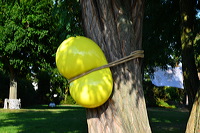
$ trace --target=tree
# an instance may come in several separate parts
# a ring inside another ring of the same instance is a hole
[[[54,6],[52,14],[53,16],[56,20],[56,27],[57,27],[54,35],[57,39],[58,37],[57,44],[56,48],[57,50],[58,45],[62,43],[65,39],[70,37],[73,36],[79,35],[83,35],[83,30],[81,20],[81,13],[80,4],[79,0],[55,0],[54,2]],[[67,102],[67,97],[69,94],[68,88],[67,86],[68,82],[66,80],[58,71],[55,67],[50,70],[51,72],[51,82],[50,80],[51,88],[51,93],[54,94],[52,93],[58,94],[59,98],[59,101],[62,100],[62,102]],[[56,50],[54,53],[54,57],[56,52]]]
[[[73,0],[55,0],[54,8],[53,13],[54,16],[57,20],[57,28],[56,35],[58,39],[59,37],[58,44],[62,43],[62,41],[71,36],[82,35],[83,33],[82,25],[81,20],[81,14],[79,1],[77,0],[71,1]]]
[[[119,0],[106,1],[94,0],[82,0],[81,2],[84,31],[85,31],[85,35],[95,41],[101,47],[105,54],[107,58],[108,62],[116,60],[128,55],[133,51],[142,49],[142,28],[143,20],[144,0],[138,0],[137,1],[131,0],[125,0],[127,1]],[[142,60],[140,59],[136,59],[110,69],[113,73],[114,85],[114,89],[112,95],[108,101],[103,105],[97,108],[91,109],[87,109],[87,115],[88,129],[90,133],[95,132],[99,133],[106,132],[119,132],[128,133],[151,132],[150,126],[149,126],[142,85],[142,76],[141,72]]]
[[[189,100],[194,105],[189,107],[192,108],[186,129],[186,133],[198,133],[200,130],[200,122],[199,124],[200,116],[200,108],[199,104],[200,100],[200,86],[198,77],[197,72],[197,68],[195,63],[194,52],[194,42],[196,34],[195,33],[195,9],[197,2],[196,0],[188,1],[190,0],[180,0],[181,21],[181,34],[182,50],[183,70],[184,82],[184,86],[187,91],[189,95]]]
[[[181,31],[180,29],[181,37],[182,55],[182,63],[184,82],[184,87],[188,93],[190,109],[195,99],[196,93],[198,89],[199,85],[199,81],[197,72],[197,68],[195,62],[194,53],[194,49],[193,44],[194,46],[194,40],[196,35],[194,31],[195,21],[195,15],[196,13],[195,8],[197,0],[180,0],[180,4],[181,26]]]
[[[200,52],[199,47],[199,18],[195,17],[198,6],[195,0],[191,2],[188,1],[181,1],[181,2],[174,0],[169,0],[165,1],[159,0],[150,0],[146,2],[145,14],[144,18],[143,47],[145,51],[145,55],[144,65],[145,71],[149,73],[155,66],[161,66],[164,68],[168,64],[175,67],[177,63],[182,62],[183,64],[183,70],[185,75],[184,79],[185,89],[188,93],[190,102],[189,103],[191,107],[195,98],[196,91],[198,87],[198,83],[197,70],[199,67],[199,57]],[[190,41],[193,44],[183,47],[185,44],[189,44]],[[190,33],[186,33],[187,29],[191,29]],[[187,16],[188,18],[187,22],[183,20]],[[182,17],[179,17],[181,13]],[[190,4],[186,3],[189,2]],[[185,3],[185,5],[182,4]]]
[[[153,72],[155,67],[159,67],[166,68],[167,65],[175,66],[177,64],[181,61],[181,54],[180,27],[180,12],[178,6],[179,8],[179,1],[175,0],[165,0],[167,1],[159,0],[149,0],[145,2],[145,8],[143,30],[143,48],[145,52],[144,64],[144,71],[149,73]]]
[[[51,76],[50,79],[50,83],[51,87],[50,85],[51,90],[50,97],[52,97],[52,102],[56,102],[54,103],[59,104],[62,100],[62,102],[66,102],[67,100],[67,98],[69,94],[68,83],[66,78],[65,78],[59,73],[57,68],[56,68],[52,70],[50,76]],[[55,94],[57,94],[57,97],[55,98],[52,96]]]
[[[55,29],[51,13],[53,2],[49,0],[45,0],[35,1],[33,0],[29,1],[23,0],[21,1],[16,1],[12,2],[6,1],[0,1],[1,7],[0,12],[1,16],[0,23],[1,23],[0,30],[0,53],[1,63],[3,63],[4,70],[7,70],[10,76],[10,90],[9,99],[17,99],[17,82],[16,77],[26,77],[27,75],[38,71],[39,69],[49,67],[49,63],[55,61],[52,55],[53,51],[55,51],[54,47],[50,47],[56,40],[54,36],[53,36]]]
[[[196,97],[193,104],[192,109],[190,113],[190,116],[188,122],[187,121],[186,133],[198,133],[200,130],[200,123],[199,125],[200,117],[200,103],[199,105],[200,101],[200,88],[199,86],[198,91],[196,95]]]

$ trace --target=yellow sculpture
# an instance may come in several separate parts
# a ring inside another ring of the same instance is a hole
[[[103,52],[102,51],[98,45],[93,41],[85,37],[79,36],[75,37],[71,37],[63,41],[59,47],[56,53],[56,64],[59,71],[65,78],[70,79],[89,70],[108,64]],[[110,96],[112,92],[113,85],[113,81],[111,72],[109,68],[106,68],[99,70],[88,74],[71,82],[69,87],[70,89],[70,93],[73,98],[76,102],[84,107],[90,108],[94,108],[99,106],[106,102]]]

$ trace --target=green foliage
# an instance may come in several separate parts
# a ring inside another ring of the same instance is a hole
[[[67,79],[66,79],[59,73],[57,69],[53,69],[51,70],[47,70],[49,71],[43,70],[39,72],[41,73],[38,73],[37,77],[36,77],[38,81],[38,88],[37,92],[38,98],[38,103],[43,104],[48,104],[49,102],[53,102],[57,104],[58,105],[62,100],[62,104],[64,102],[68,102],[67,100],[69,100],[70,105],[72,100],[68,99],[66,100],[65,97],[68,97],[69,95],[68,89],[66,89],[68,85]]]
[[[182,60],[181,57],[181,52],[180,31],[180,20],[179,1],[173,0],[165,0],[167,1],[159,0],[150,0],[146,2],[144,18],[143,39],[143,47],[145,51],[145,55],[146,55],[144,60],[145,64],[145,70],[149,72],[152,72],[152,68],[156,66],[161,66],[165,68],[167,64],[174,66]],[[199,45],[196,43],[199,43],[198,38],[199,38],[197,35],[194,48],[196,59],[196,64],[200,64],[199,63],[198,57],[200,52],[199,49]],[[195,26],[196,33],[198,33],[200,27],[198,21],[199,21],[197,18],[196,28]]]
[[[169,94],[168,99],[171,100],[178,101],[182,101],[183,99],[184,93],[185,91],[181,89],[172,87],[164,87],[165,91],[165,92]]]
[[[159,107],[172,108],[176,108],[176,106],[174,105],[170,105],[162,99],[160,99],[158,98],[156,103]]]
[[[183,103],[185,91],[181,89],[172,87],[157,87],[152,84],[151,81],[145,81],[143,85],[144,87],[144,93],[146,100],[147,106],[151,107],[158,106],[170,108],[174,108],[175,106],[176,105],[181,105]],[[169,105],[171,104],[175,104],[175,105]]]
[[[15,75],[18,76],[18,79],[22,78],[26,78],[30,79],[36,75],[39,75],[38,72],[43,69],[47,70],[51,79],[48,79],[51,85],[47,85],[46,90],[40,88],[39,94],[45,102],[50,101],[54,101],[58,102],[62,100],[68,93],[65,92],[65,88],[67,88],[67,83],[65,79],[55,70],[55,55],[57,48],[64,39],[68,37],[78,35],[82,35],[83,31],[81,27],[81,14],[80,10],[79,1],[63,0],[41,0],[37,1],[33,0],[28,1],[26,0],[20,1],[0,1],[1,8],[0,9],[0,68],[3,68],[3,71],[10,71],[9,68],[11,66]],[[53,98],[53,94],[58,94],[59,98]],[[39,86],[43,86],[41,82],[39,82]]]
[[[55,0],[54,6],[52,14],[53,16],[56,20],[56,24],[57,29],[54,35],[58,40],[57,42],[57,46],[59,46],[62,41],[71,36],[82,35],[83,35],[83,32],[81,18],[81,13],[80,4],[79,0],[72,1],[70,0]],[[75,103],[73,99],[71,97],[67,88],[68,88],[68,83],[66,79],[59,73],[57,69],[51,68],[53,69],[49,70],[51,74],[50,73],[51,78],[50,82],[51,86],[51,91],[49,95],[50,99],[50,101],[52,101],[58,104],[59,103],[73,104]],[[54,94],[57,94],[57,98],[53,97]]]
[[[8,58],[10,63],[15,69],[15,73],[19,75],[23,75],[25,77],[31,71],[38,71],[39,68],[48,66],[47,63],[53,63],[54,59],[52,56],[55,50],[54,43],[56,42],[56,38],[53,35],[56,29],[54,19],[51,14],[52,10],[53,2],[49,0],[42,0],[36,1],[33,0],[29,1],[16,1],[12,3],[4,1],[1,1],[2,8],[0,10],[1,15],[0,24],[1,22],[0,29],[0,56]],[[3,61],[5,67],[3,68],[9,70]]]
[[[59,104],[61,100],[63,100],[65,97],[66,96],[68,95],[68,91],[66,89],[68,85],[67,79],[62,76],[58,71],[57,69],[53,69],[51,70],[50,79],[50,86],[51,84],[50,89],[51,91],[49,95],[51,103],[52,102],[56,102],[54,103]],[[54,97],[54,94],[58,95],[56,96],[58,97]]]
[[[174,66],[178,63],[182,61],[181,56],[181,44],[180,39],[181,41],[180,32],[180,8],[179,1],[175,0],[150,0],[146,1],[144,18],[143,31],[143,48],[145,51],[145,55],[144,62],[145,70],[152,73],[153,69],[152,68],[156,66],[161,66],[165,69],[167,64]],[[199,42],[200,34],[199,32],[200,26],[199,20],[200,21],[199,17],[196,17],[194,30],[195,30],[194,34],[193,34],[195,38],[194,43],[194,50],[196,65],[199,72],[200,70],[200,40]],[[198,8],[197,6],[194,8]]]
[[[22,107],[28,106],[29,105],[36,104],[36,92],[33,87],[32,85],[32,81],[25,79],[18,79],[18,85],[17,83],[18,93],[18,98],[22,99],[21,100]],[[9,76],[5,73],[1,71],[0,72],[0,93],[1,91],[0,96],[0,107],[3,107],[3,103],[5,98],[9,98],[9,85],[10,83]]]
[[[196,63],[195,61],[197,67],[197,71],[200,72],[200,33],[198,33],[195,39],[194,44],[194,49],[195,59]],[[199,21],[200,21],[200,20],[199,18],[198,23],[200,23]],[[198,25],[200,28],[200,24]]]
[[[148,72],[151,72],[155,66],[161,66],[165,68],[167,64],[173,66],[175,66],[176,63],[180,62],[181,57],[180,32],[180,20],[179,5],[179,1],[173,0],[165,0],[167,1],[159,0],[150,0],[146,2],[144,18],[143,31],[143,48],[145,51],[144,65]]]
[[[192,87],[188,86],[187,82],[187,78],[184,78],[185,85],[185,89],[190,92],[189,88],[198,88],[198,83],[198,82],[195,78],[196,69],[192,62],[193,62],[193,49],[194,51],[194,57],[198,72],[200,69],[200,60],[199,53],[200,55],[199,34],[200,24],[199,22],[200,20],[197,16],[195,21],[195,16],[189,16],[189,18],[192,18],[189,23],[182,24],[181,18],[181,14],[180,9],[185,9],[190,8],[192,12],[197,8],[195,5],[190,7],[186,5],[181,4],[180,1],[172,0],[150,0],[146,1],[143,30],[143,47],[145,51],[144,66],[144,73],[152,74],[154,66],[159,66],[166,69],[166,65],[170,65],[174,68],[179,62],[183,62],[183,73],[190,73],[189,75],[195,75],[195,76],[188,79],[194,79],[192,84],[192,85],[197,87]],[[194,49],[185,48],[187,49],[183,50],[181,46],[181,30],[184,26],[186,30],[187,27],[190,22],[193,26],[191,26],[192,30],[194,28],[195,32],[190,33],[191,39],[192,42],[195,37],[194,44]],[[166,98],[170,100],[170,97],[176,97],[171,95],[177,94],[171,90],[168,93],[166,89],[163,88],[158,91],[159,95],[163,94],[163,96],[158,103],[163,103],[162,101],[166,102]],[[195,97],[189,95],[189,102],[191,97]],[[185,61],[190,61],[190,63],[185,63]],[[194,17],[194,25],[192,23]],[[191,64],[188,66],[184,65],[186,64]],[[196,91],[191,91],[192,93]],[[195,4],[195,1],[192,2]],[[152,91],[155,92],[155,90]]]
[[[67,95],[65,99],[61,101],[61,104],[73,105],[76,104],[76,100],[75,102],[74,99],[70,96],[72,95]]]
[[[146,105],[150,107],[152,107],[156,106],[156,100],[157,100],[155,96],[154,97],[154,93],[153,89],[154,85],[149,81],[144,81],[143,84],[144,95],[146,100]]]
[[[57,19],[57,30],[56,34],[58,39],[59,37],[59,43],[58,41],[59,45],[62,41],[71,36],[82,35],[83,35],[83,32],[81,18],[81,13],[80,4],[79,0],[55,0],[54,8],[53,12],[53,16]]]

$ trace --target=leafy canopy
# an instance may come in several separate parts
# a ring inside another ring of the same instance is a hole
[[[55,50],[53,46],[57,39],[53,36],[55,29],[54,19],[52,16],[51,12],[53,4],[51,0],[47,0],[33,1],[35,0],[28,1],[22,0],[20,1],[16,1],[12,3],[11,2],[1,1],[1,5],[0,14],[1,17],[0,22],[1,23],[0,28],[0,57],[8,59],[10,64],[15,68],[15,72],[21,75],[31,71],[36,71],[40,68],[48,66],[48,63],[52,63],[54,59],[51,56]]]

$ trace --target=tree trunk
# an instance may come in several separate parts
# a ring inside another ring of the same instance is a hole
[[[189,107],[191,110],[192,105],[194,101],[199,84],[199,82],[197,70],[195,63],[193,45],[195,36],[194,31],[195,12],[195,10],[196,0],[180,0],[180,4],[181,22],[181,36],[182,54],[182,63],[184,82],[184,87],[186,90],[188,94],[189,102]]]
[[[196,93],[196,98],[192,108],[192,111],[191,111],[189,119],[187,125],[186,129],[186,133],[199,133],[200,131],[200,89],[199,87],[197,94]]]
[[[10,69],[10,88],[9,95],[9,99],[17,99],[17,81],[16,81],[13,69]]]
[[[199,133],[200,131],[200,105],[199,107],[200,99],[200,90],[198,89],[199,85],[199,82],[197,70],[195,63],[193,46],[195,34],[194,36],[194,32],[195,11],[196,0],[180,0],[181,23],[181,34],[182,52],[182,56],[184,83],[184,87],[186,90],[188,94],[189,100],[189,105],[190,109],[192,107],[192,111],[191,111],[189,120],[188,121],[186,129],[186,133]],[[193,108],[192,105],[192,103],[193,104]],[[195,98],[196,95],[196,100]]]
[[[108,62],[114,61],[128,55],[133,51],[142,49],[142,33],[143,15],[144,1],[142,0],[98,0],[81,0],[83,24],[85,31],[85,35],[93,40],[101,47],[107,58]],[[111,68],[112,74],[113,74],[114,84],[113,92],[109,100],[103,105],[97,108],[91,109],[87,109],[87,113],[88,131],[91,133],[147,133],[151,132],[148,120],[146,106],[143,93],[142,82],[141,66],[142,64],[141,59],[135,59],[121,65]]]
[[[8,66],[10,75],[10,85],[9,96],[9,100],[8,104],[9,102],[8,108],[11,109],[19,109],[20,107],[20,100],[17,99],[17,81],[15,76],[14,69],[11,65],[8,57],[5,56],[3,57],[5,62],[6,66]],[[8,103],[3,103],[6,104]]]

